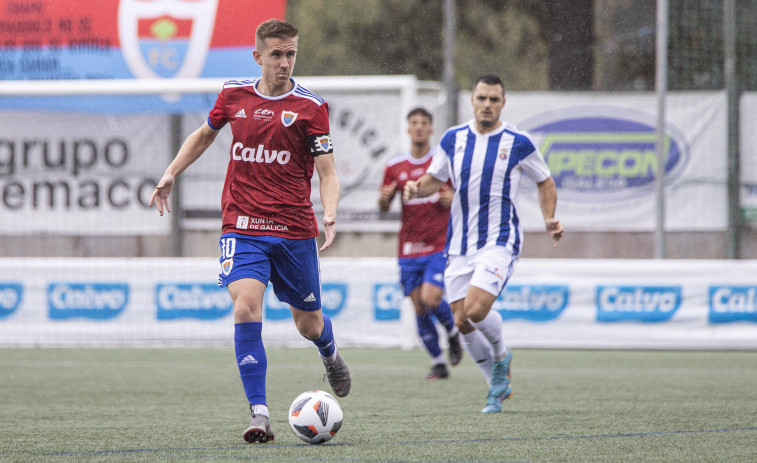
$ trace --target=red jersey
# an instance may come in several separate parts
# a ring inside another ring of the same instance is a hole
[[[409,201],[402,200],[401,227],[398,238],[398,257],[402,258],[411,257],[418,257],[443,251],[445,246],[447,229],[450,211],[439,203],[439,192],[423,198],[416,198]],[[414,158],[409,152],[388,161],[384,174],[383,185],[388,185],[395,181],[397,182],[397,191],[400,196],[405,184],[409,180],[417,180],[424,175],[433,158],[433,150],[420,159]],[[449,183],[443,186],[442,190],[450,188]]]
[[[266,235],[294,239],[312,238],[318,235],[318,228],[310,197],[315,156],[333,153],[329,132],[328,107],[326,102],[294,81],[292,90],[275,98],[260,94],[256,88],[259,79],[226,82],[207,120],[210,127],[217,130],[230,122],[233,137],[222,197],[223,233],[233,232],[252,235]]]

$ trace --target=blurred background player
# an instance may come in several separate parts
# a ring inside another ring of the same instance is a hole
[[[505,89],[500,77],[488,75],[476,79],[471,97],[474,119],[466,124],[450,128],[444,134],[427,171],[418,181],[411,180],[405,183],[403,198],[407,201],[417,197],[426,197],[438,191],[451,179],[455,192],[451,207],[449,231],[445,250],[449,256],[449,263],[445,271],[445,286],[466,351],[480,367],[490,385],[483,413],[501,412],[501,402],[511,396],[510,375],[511,351],[503,341],[503,325],[501,315],[491,308],[512,274],[519,255],[523,240],[515,207],[517,192],[523,173],[536,183],[539,201],[546,228],[556,246],[564,231],[560,222],[554,218],[557,199],[556,186],[541,154],[528,134],[498,119],[505,104]]]
[[[203,154],[226,124],[230,124],[233,137],[225,183],[222,195],[223,233],[220,239],[222,272],[219,276],[219,285],[226,286],[233,302],[235,326],[235,351],[241,379],[250,405],[251,423],[242,436],[249,443],[274,441],[266,399],[266,382],[267,360],[262,338],[262,304],[265,290],[270,281],[279,300],[289,304],[298,332],[317,346],[334,393],[341,398],[348,395],[351,384],[350,372],[335,345],[331,322],[321,309],[320,280],[316,239],[318,227],[309,196],[311,179],[315,168],[319,175],[325,237],[321,252],[333,243],[340,187],[335,169],[329,127],[327,103],[292,79],[298,44],[298,28],[273,18],[260,24],[256,31],[256,47],[253,52],[254,59],[262,67],[259,79],[226,82],[204,124],[189,136],[165,172],[150,199],[162,216],[164,207],[170,212],[168,198],[176,177]]]
[[[440,345],[435,319],[439,321],[448,333],[448,352],[450,364],[454,366],[460,362],[462,355],[459,332],[449,305],[443,297],[443,275],[446,259],[443,253],[449,216],[449,207],[454,194],[448,182],[431,196],[421,199],[402,200],[401,227],[398,237],[398,255],[401,283],[405,297],[409,296],[415,308],[418,334],[432,359],[432,368],[425,378],[431,380],[447,378],[449,374]],[[433,117],[425,108],[414,108],[407,116],[409,134],[412,145],[410,151],[388,161],[379,195],[378,206],[382,212],[387,212],[397,191],[401,191],[408,180],[417,180],[425,173],[433,158],[430,141],[433,130]]]

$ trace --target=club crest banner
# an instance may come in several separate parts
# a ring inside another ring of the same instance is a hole
[[[100,0],[91,4],[73,0],[38,0],[27,2],[0,0],[0,80],[140,79],[179,78],[205,78],[234,76],[255,77],[261,73],[252,56],[255,30],[259,23],[271,18],[285,18],[286,0],[247,0],[243,2],[231,0]],[[205,108],[205,102],[193,103],[193,98],[163,98],[157,96],[140,98],[135,104],[123,105],[126,112],[187,110]],[[103,100],[96,98],[61,99],[59,106],[63,109],[98,110]],[[0,107],[39,109],[29,98],[3,98]]]
[[[123,56],[132,74],[138,78],[169,78],[173,77],[186,78],[198,77],[202,72],[210,46],[218,4],[218,0],[167,0],[156,2],[148,2],[140,0],[121,0],[119,4],[118,19],[118,35]]]

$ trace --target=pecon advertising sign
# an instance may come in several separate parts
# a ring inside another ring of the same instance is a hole
[[[654,95],[647,93],[612,94],[598,93],[573,93],[559,94],[544,92],[509,95],[502,117],[530,133],[548,165],[558,189],[558,215],[567,229],[579,231],[650,231],[655,229],[657,204],[656,103]],[[713,231],[726,229],[726,135],[724,94],[715,92],[673,93],[667,97],[663,169],[665,228],[669,231]],[[526,230],[542,230],[543,223],[536,190],[532,182],[525,182],[520,194],[518,214]]]

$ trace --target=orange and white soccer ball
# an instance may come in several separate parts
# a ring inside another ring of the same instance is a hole
[[[321,444],[332,439],[342,426],[343,412],[337,400],[330,394],[321,390],[311,390],[301,394],[295,399],[290,407],[288,419],[290,427],[294,434],[306,443],[313,444]]]

